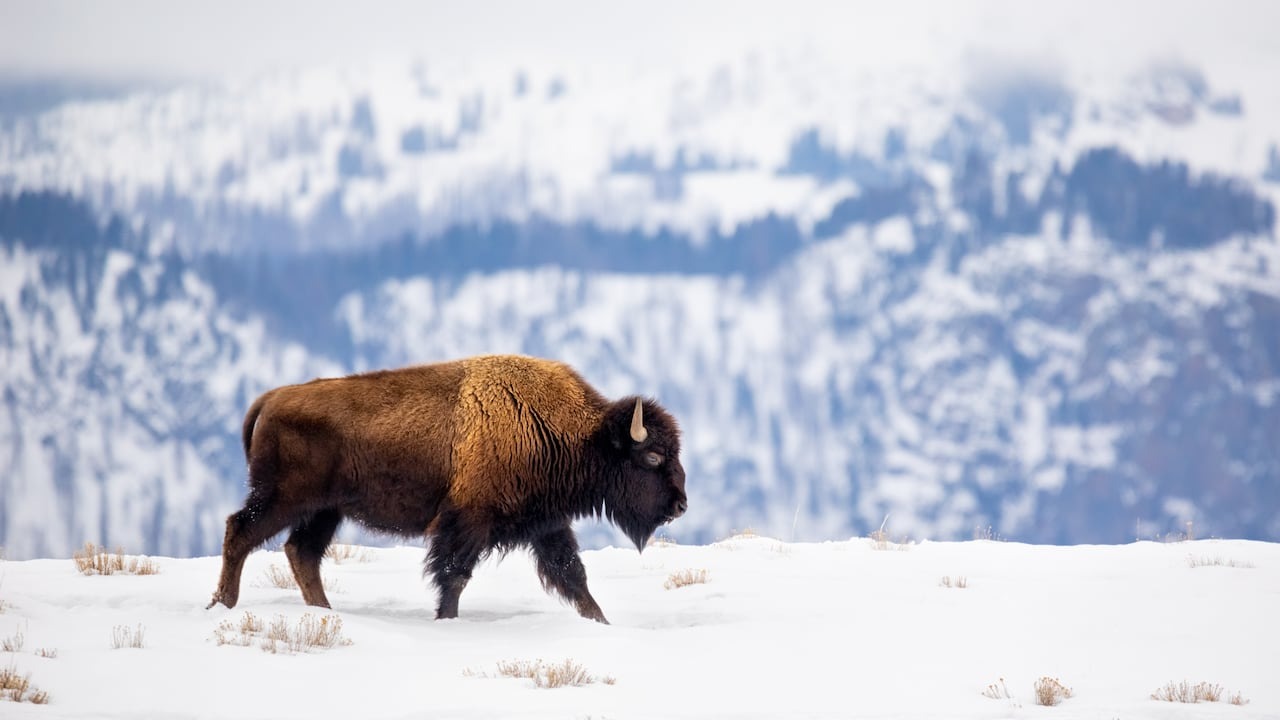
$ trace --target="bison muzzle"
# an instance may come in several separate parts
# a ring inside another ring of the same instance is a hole
[[[479,560],[491,552],[530,548],[544,588],[559,594],[587,618],[608,622],[590,592],[571,522],[586,516],[606,517],[642,549],[658,527],[682,515],[687,508],[684,471],[679,459],[679,430],[673,418],[655,403],[633,396],[610,402],[563,363],[518,356],[483,356],[458,361],[368,373],[281,387],[260,395],[247,412],[242,433],[250,488],[243,508],[227,517],[220,582],[209,605],[236,606],[243,566],[248,554],[284,529],[291,528],[284,549],[306,604],[329,607],[319,572],[322,557],[340,523],[347,518],[376,531],[406,537],[430,537],[426,568],[438,590],[437,618],[457,618],[459,598]]]

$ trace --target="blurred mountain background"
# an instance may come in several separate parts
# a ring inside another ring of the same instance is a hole
[[[66,556],[86,540],[177,557],[219,553],[224,518],[246,491],[239,422],[255,395],[281,383],[482,353],[517,352],[566,360],[608,395],[651,394],[682,421],[691,511],[668,531],[681,542],[707,542],[744,528],[790,540],[841,539],[880,528],[915,539],[1003,538],[1038,543],[1117,543],[1181,533],[1280,541],[1280,244],[1280,97],[1276,7],[1266,4],[936,3],[763,6],[717,3],[601,7],[582,3],[366,6],[127,3],[91,6],[3,3],[0,66],[0,543],[9,558]],[[625,542],[605,525],[583,524],[585,545]]]

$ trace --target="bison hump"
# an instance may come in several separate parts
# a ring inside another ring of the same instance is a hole
[[[453,500],[463,506],[482,505],[514,513],[530,496],[547,494],[569,479],[565,477],[574,456],[599,422],[601,412],[597,394],[571,369],[563,363],[519,356],[484,356],[465,360],[455,420]]]

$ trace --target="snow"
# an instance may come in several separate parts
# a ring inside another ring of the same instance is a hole
[[[0,704],[5,718],[612,717],[1121,718],[1275,718],[1280,712],[1274,605],[1280,590],[1280,545],[1229,539],[1058,547],[987,541],[877,545],[864,538],[809,544],[743,534],[704,547],[655,542],[642,553],[614,547],[583,553],[593,592],[613,625],[591,623],[543,592],[524,553],[484,562],[465,591],[458,620],[434,621],[432,589],[421,575],[421,547],[367,549],[365,561],[325,562],[334,611],[307,608],[296,590],[276,589],[263,580],[269,566],[288,567],[281,552],[259,550],[247,562],[240,604],[235,610],[203,608],[219,572],[219,558],[157,559],[159,575],[82,576],[66,558],[0,563],[0,639],[23,633],[23,648],[0,659],[52,696],[49,705]],[[214,642],[214,631],[224,620],[237,624],[247,610],[268,622],[280,615],[293,625],[306,613],[337,615],[350,644],[296,655]],[[529,680],[497,677],[497,662],[573,659],[593,675],[612,677],[616,683],[538,690]],[[1249,703],[1181,705],[1149,699],[1160,686],[1181,681],[1216,683]],[[1042,675],[1058,678],[1075,693],[1054,709],[1037,707],[1031,687]],[[143,627],[143,648],[111,649],[114,626]],[[706,569],[707,583],[664,590],[668,575],[684,569]],[[1002,680],[1013,698],[987,698],[982,692]],[[53,659],[36,655],[39,649],[57,650]]]

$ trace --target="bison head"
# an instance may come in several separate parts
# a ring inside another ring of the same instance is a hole
[[[636,397],[613,403],[606,414],[602,430],[603,450],[613,471],[606,474],[612,478],[604,494],[604,509],[607,516],[642,550],[658,527],[680,517],[688,509],[685,489],[685,473],[679,458],[679,430],[673,418],[654,402],[645,402]]]

